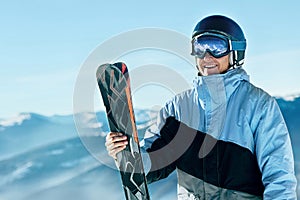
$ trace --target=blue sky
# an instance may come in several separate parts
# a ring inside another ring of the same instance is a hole
[[[210,14],[222,14],[231,17],[241,25],[244,31],[248,42],[245,68],[254,84],[264,89],[273,95],[284,95],[300,93],[298,77],[300,77],[300,67],[297,61],[300,54],[300,29],[297,21],[300,17],[300,2],[296,0],[282,1],[277,0],[269,1],[261,1],[257,0],[245,1],[230,0],[226,1],[219,0],[211,1],[173,1],[165,0],[139,1],[135,0],[121,1],[109,1],[49,0],[40,1],[36,0],[22,1],[13,0],[0,3],[0,20],[1,24],[0,39],[0,97],[1,101],[0,118],[5,118],[21,112],[35,112],[47,115],[58,114],[71,114],[73,110],[73,94],[75,82],[80,69],[88,55],[99,45],[113,36],[138,28],[153,27],[164,28],[174,30],[189,37],[196,23],[202,18]],[[143,101],[141,92],[136,94],[137,101]],[[127,59],[134,59],[134,54]],[[138,57],[135,62],[139,62]]]

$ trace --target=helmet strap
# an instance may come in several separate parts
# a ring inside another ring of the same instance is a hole
[[[232,51],[231,53],[230,51],[229,60],[229,69],[233,68],[233,69],[237,68],[241,66],[238,62],[237,60],[238,56],[237,53],[238,55],[237,51]]]
[[[233,66],[234,66],[235,63],[234,62],[235,58],[233,57],[235,57],[233,52],[230,52],[229,55],[229,68]]]

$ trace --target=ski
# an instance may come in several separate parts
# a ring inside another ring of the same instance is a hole
[[[125,63],[120,62],[112,64],[103,64],[98,67],[96,74],[98,85],[106,111],[109,126],[111,132],[117,132],[122,133],[128,137],[128,143],[127,148],[117,154],[117,163],[121,176],[122,183],[125,194],[126,200],[148,200],[150,199],[145,176],[140,149],[138,136],[132,102],[128,69]]]

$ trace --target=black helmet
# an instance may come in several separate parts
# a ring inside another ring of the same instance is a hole
[[[224,16],[218,15],[212,15],[214,16],[209,16],[203,19],[199,22],[198,23],[194,29],[192,36],[193,39],[197,36],[204,33],[207,34],[211,33],[214,34],[219,34],[226,37],[230,43],[233,42],[238,43],[239,48],[237,49],[233,49],[231,50],[235,53],[232,53],[232,57],[230,59],[230,65],[235,66],[241,66],[244,62],[245,53],[246,47],[246,40],[243,32],[241,28],[236,22],[229,18]],[[230,46],[232,46],[231,43]]]

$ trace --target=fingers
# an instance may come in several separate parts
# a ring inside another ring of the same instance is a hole
[[[116,154],[121,151],[125,149],[127,144],[128,144],[127,137],[121,133],[110,132],[106,137],[106,141],[105,145],[109,155],[115,159],[116,159]]]
[[[113,159],[117,160],[117,153],[118,153],[125,149],[127,147],[125,146],[121,146],[123,147],[119,147],[112,150],[108,151],[108,155],[112,157]]]
[[[105,144],[107,148],[119,147],[119,146],[123,145],[127,145],[127,137],[121,133],[109,133],[106,138],[106,142]]]
[[[107,139],[111,138],[120,136],[124,135],[121,133],[115,132],[111,132],[107,134],[106,139]]]
[[[108,151],[111,151],[117,148],[122,147],[120,148],[126,147],[126,146],[128,143],[126,139],[126,135],[124,139],[123,137],[121,138],[115,138],[106,142],[106,144],[105,144]]]

